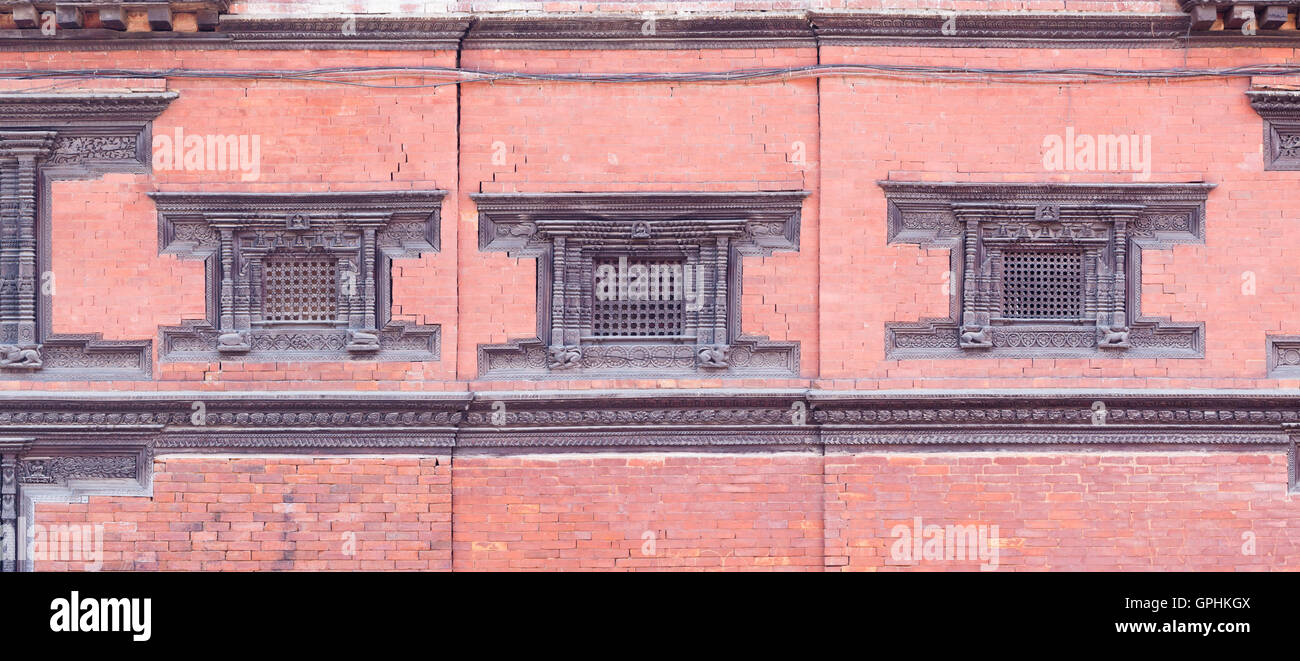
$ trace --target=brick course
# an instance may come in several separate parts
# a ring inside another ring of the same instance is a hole
[[[916,516],[926,525],[998,525],[998,570],[1179,570],[1258,571],[1297,566],[1300,550],[1289,530],[1300,523],[1300,515],[1288,494],[1285,454],[1258,452],[1071,452],[1067,453],[961,452],[905,455],[890,453],[619,454],[425,457],[161,457],[155,462],[154,497],[91,497],[86,504],[38,504],[36,521],[42,525],[103,524],[105,570],[854,570],[877,571],[979,570],[979,560],[896,562],[889,557],[896,525],[911,527]],[[79,563],[40,561],[37,570],[81,569]],[[1250,534],[1255,555],[1242,552]]]

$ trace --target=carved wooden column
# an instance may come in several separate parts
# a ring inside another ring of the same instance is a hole
[[[26,532],[20,524],[19,515],[20,508],[17,465],[18,458],[31,444],[31,439],[0,439],[0,572],[14,572],[19,570],[19,547],[26,542]]]
[[[220,327],[224,330],[235,329],[235,304],[234,283],[232,274],[234,269],[233,246],[233,230],[226,228],[220,229],[221,241],[220,255],[221,263],[221,287],[220,296],[221,316]]]
[[[55,133],[48,131],[12,131],[0,133],[0,221],[3,225],[0,236],[4,243],[0,248],[0,323],[0,344],[13,345],[21,349],[39,351],[39,336],[37,326],[37,310],[38,276],[36,267],[38,199],[37,201],[38,163],[52,153]],[[23,360],[19,366],[39,367],[39,357],[34,360]]]
[[[1130,213],[1121,212],[1112,214],[1114,266],[1109,284],[1109,297],[1102,307],[1104,320],[1099,320],[1099,332],[1098,347],[1105,349],[1124,349],[1130,347],[1129,338],[1128,310],[1126,305],[1127,295],[1127,267],[1128,227],[1129,221],[1137,219],[1137,211]]]
[[[550,345],[555,346],[565,345],[569,339],[565,337],[566,319],[566,308],[571,302],[568,287],[568,274],[566,266],[566,241],[564,237],[557,237],[552,250],[553,271],[551,305],[551,330]]]
[[[377,329],[376,312],[376,306],[377,292],[374,280],[376,255],[376,231],[374,227],[366,227],[363,231],[361,274],[364,310],[364,330],[373,331]]]
[[[987,348],[992,346],[988,295],[990,262],[986,261],[981,269],[977,270],[977,256],[980,237],[981,216],[977,209],[956,209],[957,219],[964,225],[964,236],[963,240],[964,256],[961,325],[959,329],[959,346],[963,348]]]
[[[728,296],[727,281],[729,242],[727,236],[717,238],[716,255],[714,268],[715,298],[713,317],[712,344],[720,346],[727,344],[727,321],[728,309],[727,300]]]

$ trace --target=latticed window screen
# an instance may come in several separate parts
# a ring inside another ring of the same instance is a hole
[[[628,273],[626,277],[628,285],[625,295],[618,295],[617,287],[612,288],[614,295],[603,298],[597,293],[601,291],[602,266],[610,266],[616,275],[620,266],[619,259],[615,258],[597,258],[593,263],[592,334],[598,336],[645,337],[683,335],[685,326],[683,293],[684,261],[680,259],[628,259],[625,263],[626,270],[630,271],[633,266],[645,266],[650,283],[645,296],[633,291],[632,283],[635,279]],[[610,269],[603,269],[607,278]]]
[[[263,316],[264,320],[272,322],[331,322],[336,319],[337,309],[336,260],[321,257],[313,258],[281,258],[270,258],[264,262]]]
[[[1003,252],[1003,317],[1017,319],[1077,319],[1083,316],[1084,304],[1084,251],[1059,251],[1016,250]]]

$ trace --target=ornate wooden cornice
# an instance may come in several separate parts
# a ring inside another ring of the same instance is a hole
[[[960,47],[1019,48],[1051,47],[1058,48],[1172,47],[1187,35],[1187,17],[1176,15],[1035,13],[1004,14],[992,13],[946,12],[913,13],[884,12],[816,13],[808,16],[820,44],[831,46],[885,46],[912,45]]]
[[[573,50],[598,49],[812,48],[816,46],[816,39],[805,14],[795,13],[729,14],[685,16],[678,15],[646,16],[556,15],[542,17],[527,14],[514,16],[486,15],[476,18],[463,43],[465,49],[502,49]]]
[[[50,35],[38,29],[39,21],[23,20],[24,28],[0,30],[0,50],[246,49],[480,50],[485,49],[564,50],[623,49],[815,48],[819,46],[912,46],[982,48],[1146,48],[1295,46],[1300,40],[1300,31],[1279,29],[1299,0],[1279,0],[1251,4],[1222,0],[1185,0],[1187,14],[860,11],[856,12],[735,12],[723,14],[450,14],[438,16],[352,16],[312,17],[233,15],[221,8],[195,9],[198,5],[220,5],[214,2],[155,2],[35,2],[33,12],[39,18],[45,7],[65,6],[57,31]],[[151,30],[127,30],[127,20],[104,21],[93,5],[152,5]],[[171,15],[194,14],[194,30],[174,31]],[[1259,8],[1255,28],[1242,30],[1251,6]],[[0,20],[4,20],[6,5],[0,3]]]
[[[1300,396],[1282,391],[1132,391],[1124,390],[960,391],[918,391],[716,390],[504,391],[429,393],[296,392],[56,393],[0,392],[0,435],[31,438],[31,451],[85,451],[141,443],[165,451],[425,451],[431,448],[670,447],[851,445],[996,447],[1011,446],[1097,445],[1168,446],[1280,445],[1288,442],[1289,425],[1300,425]]]

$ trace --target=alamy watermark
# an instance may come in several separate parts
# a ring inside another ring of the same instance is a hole
[[[1135,181],[1147,181],[1151,175],[1152,141],[1151,135],[1076,134],[1074,127],[1066,127],[1064,135],[1052,134],[1044,136],[1042,164],[1047,171],[1085,171],[1130,172]]]
[[[155,171],[239,171],[241,181],[257,181],[260,177],[260,135],[254,134],[223,135],[217,134],[186,134],[183,128],[178,126],[171,135],[165,133],[155,134],[152,139],[152,166]]]
[[[700,263],[693,266],[674,263],[629,261],[626,256],[619,256],[617,265],[602,263],[595,271],[595,298],[599,301],[684,301],[686,311],[698,311],[702,309],[702,299],[701,286],[704,280],[704,268]]]
[[[25,544],[18,545],[17,553],[19,563],[30,562],[66,562],[72,570],[97,572],[103,567],[104,551],[104,524],[29,524],[20,516],[17,530],[25,530],[29,535]]]
[[[980,570],[989,571],[996,570],[999,565],[999,548],[1000,542],[998,525],[925,525],[921,516],[913,517],[912,525],[898,524],[891,529],[890,534],[895,540],[890,547],[890,557],[894,564],[914,565],[923,562],[980,560]]]

